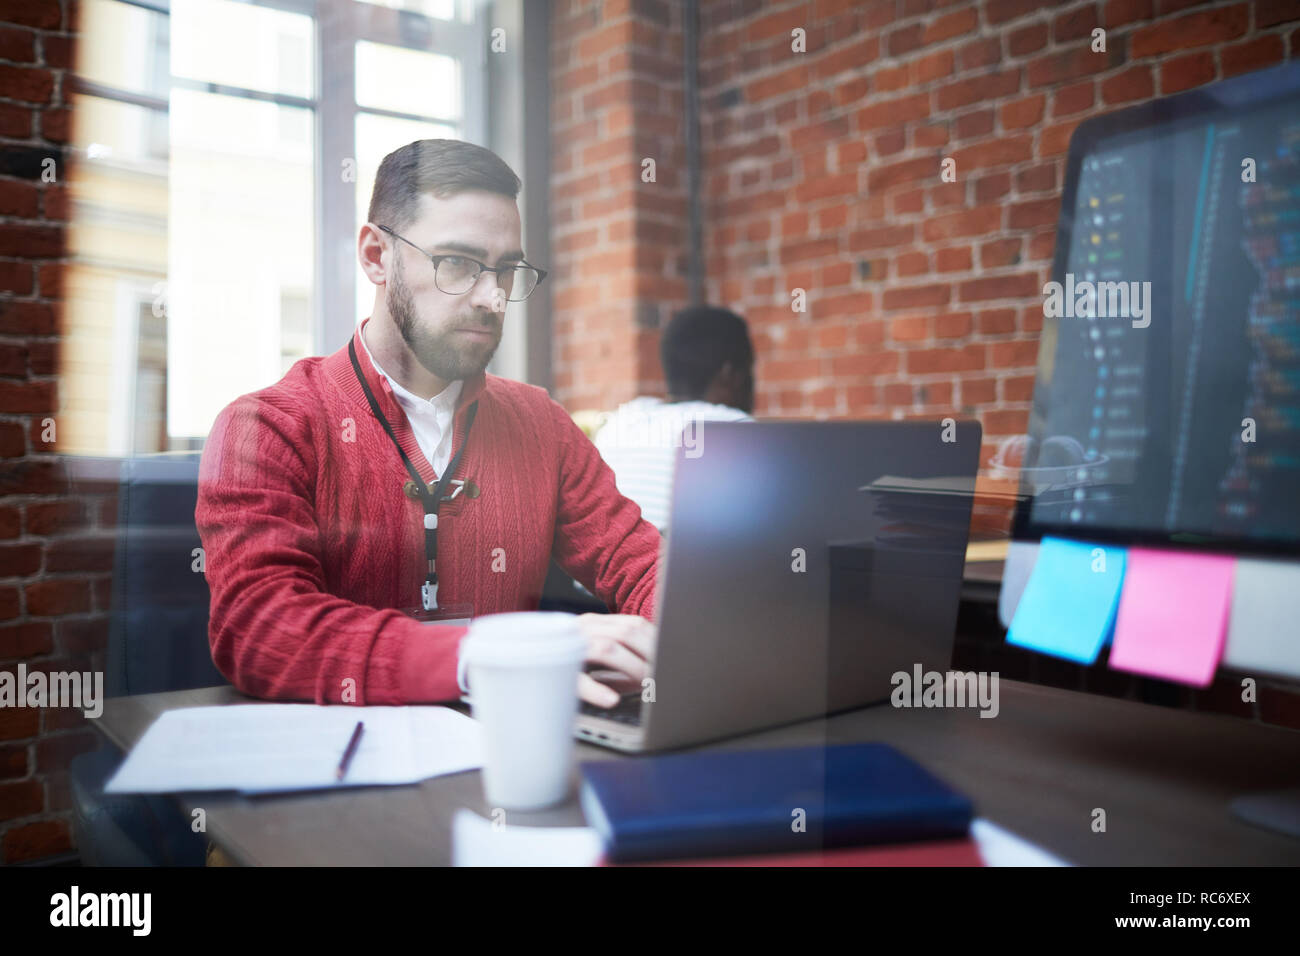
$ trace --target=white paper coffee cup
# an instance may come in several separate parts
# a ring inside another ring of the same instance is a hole
[[[487,802],[493,807],[521,810],[536,809],[557,804],[568,796],[574,751],[574,726],[578,703],[577,680],[588,647],[574,615],[556,612],[518,612],[475,617],[460,651],[465,658],[473,716],[482,725],[485,763],[482,772]]]

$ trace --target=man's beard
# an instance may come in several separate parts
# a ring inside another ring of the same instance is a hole
[[[442,380],[448,382],[472,377],[484,371],[499,345],[501,335],[493,323],[485,329],[494,333],[495,339],[486,351],[474,347],[474,343],[457,342],[456,328],[486,328],[480,318],[471,316],[453,321],[444,331],[432,331],[417,321],[413,297],[404,281],[400,261],[386,290],[386,306],[408,347],[425,369]]]

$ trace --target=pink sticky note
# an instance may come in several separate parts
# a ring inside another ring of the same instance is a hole
[[[1113,668],[1195,686],[1206,687],[1212,680],[1223,650],[1231,598],[1235,558],[1227,556],[1130,548],[1109,662]]]

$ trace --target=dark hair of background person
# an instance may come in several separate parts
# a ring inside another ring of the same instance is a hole
[[[720,373],[728,384],[726,391],[731,401],[724,402],[748,412],[752,410],[752,373],[754,354],[746,321],[738,315],[720,307],[694,306],[679,311],[672,318],[661,336],[660,351],[670,401],[707,400],[711,386],[718,386]]]

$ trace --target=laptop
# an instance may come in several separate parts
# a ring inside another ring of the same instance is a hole
[[[949,669],[982,433],[978,423],[947,420],[903,422],[706,422],[699,425],[694,444],[677,448],[669,523],[664,535],[656,592],[657,644],[650,681],[607,710],[582,702],[575,732],[580,739],[626,752],[665,751],[888,700],[894,673]]]

